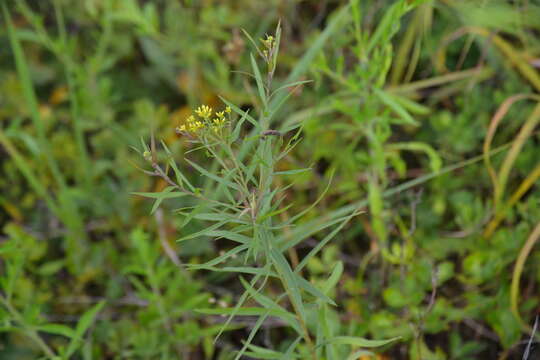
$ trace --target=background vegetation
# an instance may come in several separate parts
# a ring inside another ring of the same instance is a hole
[[[207,219],[195,219],[188,224],[172,210],[191,205],[183,198],[164,201],[155,210],[151,201],[133,193],[162,192],[169,184],[162,178],[145,175],[146,161],[136,150],[152,136],[164,142],[191,183],[204,188],[204,179],[183,157],[194,145],[174,132],[200,103],[221,109],[221,97],[245,110],[260,112],[267,106],[260,100],[249,54],[257,52],[242,28],[258,43],[281,22],[282,34],[275,80],[277,86],[295,82],[287,102],[272,116],[270,126],[290,140],[301,125],[301,141],[276,165],[283,174],[274,184],[284,188],[286,210],[275,214],[284,221],[307,208],[308,212],[289,233],[304,240],[285,253],[293,269],[332,229],[322,226],[362,208],[305,267],[302,274],[321,289],[330,270],[343,263],[343,275],[330,295],[338,305],[328,308],[329,332],[374,339],[402,338],[398,341],[356,356],[362,359],[522,359],[540,306],[540,193],[540,139],[537,125],[540,121],[540,4],[530,0],[435,1],[233,0],[228,1],[30,0],[3,2],[0,32],[0,326],[0,359],[232,359],[257,322],[251,317],[235,318],[217,341],[213,341],[225,319],[212,313],[235,305],[244,288],[235,274],[185,270],[184,263],[200,264],[231,248],[209,236],[179,243],[174,241],[209,226]],[[258,347],[285,351],[295,337],[277,319],[269,318],[251,342]],[[214,160],[201,153],[191,153],[199,165],[212,170]],[[324,192],[323,201],[310,208]],[[310,171],[291,171],[309,166]]]

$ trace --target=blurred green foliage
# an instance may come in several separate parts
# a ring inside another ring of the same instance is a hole
[[[195,309],[234,305],[242,288],[232,275],[184,271],[183,262],[201,263],[224,249],[210,238],[176,244],[175,239],[206,227],[204,220],[193,220],[186,228],[170,209],[194,205],[184,198],[169,200],[151,213],[152,204],[132,192],[158,192],[168,185],[161,179],[140,172],[145,162],[133,149],[153,134],[168,146],[196,187],[206,185],[182,157],[193,145],[174,133],[197,103],[218,104],[221,96],[245,109],[262,109],[255,83],[244,72],[251,68],[249,53],[255,51],[241,29],[257,40],[273,30],[280,19],[283,29],[276,82],[282,85],[295,80],[314,80],[294,89],[288,102],[271,118],[271,126],[292,137],[288,130],[301,123],[303,140],[279,163],[284,171],[312,165],[312,171],[284,176],[293,185],[286,190],[291,213],[307,208],[332,181],[324,200],[310,211],[301,226],[290,231],[305,232],[307,239],[288,254],[292,266],[322,239],[313,230],[325,220],[346,215],[359,204],[366,208],[304,270],[315,285],[321,285],[327,271],[343,260],[344,274],[333,295],[340,306],[328,309],[327,318],[340,333],[377,339],[401,336],[402,341],[378,350],[377,359],[520,359],[540,304],[540,256],[535,229],[540,220],[538,107],[540,43],[540,6],[532,0],[445,1],[317,0],[295,1],[55,0],[45,1],[3,1],[0,34],[0,104],[0,359],[230,359],[254,323],[232,322],[227,333],[212,342],[224,319],[200,314]],[[270,320],[252,344],[285,351],[295,337]],[[212,159],[193,153],[198,163],[212,169]]]

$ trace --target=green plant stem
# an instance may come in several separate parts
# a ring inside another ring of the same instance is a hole
[[[16,322],[20,324],[26,336],[27,336],[36,343],[37,346],[51,359],[57,356],[53,350],[46,344],[36,331],[25,323],[23,318],[21,314],[15,309],[7,299],[0,295],[0,301],[4,306]]]

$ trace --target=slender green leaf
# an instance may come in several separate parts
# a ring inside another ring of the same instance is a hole
[[[333,344],[349,345],[367,348],[378,347],[386,345],[401,339],[401,337],[395,337],[390,339],[382,340],[371,340],[359,337],[347,336],[338,336],[329,340],[328,343]]]
[[[240,191],[240,189],[238,185],[227,180],[226,177],[221,177],[214,174],[206,170],[197,164],[193,162],[188,159],[186,159],[187,162],[203,175],[227,187]]]
[[[251,65],[253,70],[256,81],[259,94],[259,96],[265,108],[267,105],[267,101],[266,92],[263,79],[262,78],[260,71],[254,57],[253,58],[253,54],[250,54]]]
[[[77,324],[75,331],[76,335],[71,341],[66,351],[66,357],[70,357],[78,348],[80,346],[80,342],[84,334],[90,327],[94,321],[98,313],[101,311],[105,304],[105,301],[101,301],[89,309],[82,315]]]
[[[403,120],[405,124],[418,126],[419,125],[402,105],[394,99],[394,96],[384,91],[379,89],[375,89],[374,91],[376,95],[380,98],[380,100],[399,116]]]
[[[297,281],[297,277],[293,272],[289,264],[281,252],[274,248],[270,249],[270,257],[275,268],[279,276],[282,281],[286,291],[288,293],[292,303],[296,310],[305,322],[306,316],[304,305],[299,289],[299,285]]]
[[[77,334],[76,334],[75,330],[74,330],[68,326],[60,324],[44,324],[46,325],[41,325],[34,327],[38,331],[45,332],[50,334],[61,335],[71,339],[76,338]]]

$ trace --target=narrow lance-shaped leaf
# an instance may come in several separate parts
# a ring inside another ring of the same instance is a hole
[[[253,58],[253,54],[250,54],[250,58],[252,67],[256,81],[259,94],[259,96],[262,102],[264,107],[267,107],[267,103],[266,92],[263,79],[262,78],[260,71],[254,57]]]
[[[289,295],[291,301],[295,309],[299,314],[299,315],[305,322],[306,315],[304,306],[301,295],[299,291],[299,285],[290,266],[285,258],[281,252],[272,247],[270,257],[272,262],[282,281],[286,291]]]
[[[286,294],[281,294],[275,301],[264,295],[258,290],[257,290],[241,277],[240,278],[242,284],[251,297],[261,305],[268,309],[273,309],[281,311],[283,315],[281,315],[282,319],[284,320],[293,328],[299,333],[301,333],[301,329],[300,325],[297,320],[296,316],[288,311],[278,304],[281,299],[285,297]]]
[[[153,206],[151,210],[151,215],[155,212],[162,202],[163,200],[168,199],[183,197],[189,195],[178,191],[172,191],[177,188],[170,186],[166,188],[161,192],[133,192],[131,194],[146,197],[156,199]]]
[[[418,122],[415,120],[413,118],[403,106],[398,102],[393,99],[393,95],[391,95],[383,90],[375,89],[374,91],[381,101],[386,105],[394,112],[403,120],[405,124],[418,126]]]
[[[378,347],[386,345],[401,339],[401,337],[395,337],[390,339],[382,340],[371,340],[359,337],[349,336],[338,336],[329,340],[328,343],[332,344],[336,344],[349,345],[367,348]]]
[[[87,331],[94,321],[98,313],[101,311],[105,304],[105,301],[101,301],[92,307],[83,314],[79,320],[76,327],[75,332],[75,337],[71,341],[67,349],[66,354],[67,359],[76,351],[79,346],[79,342],[82,338],[85,332]]]
[[[230,188],[240,191],[240,189],[238,185],[229,181],[225,178],[216,175],[206,170],[197,164],[187,159],[186,160],[187,162],[203,175],[213,180]]]
[[[201,269],[207,267],[212,267],[223,262],[229,258],[234,256],[246,250],[249,246],[244,244],[236,247],[213,259],[209,261],[202,264],[189,264],[188,267],[192,269]]]

